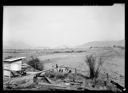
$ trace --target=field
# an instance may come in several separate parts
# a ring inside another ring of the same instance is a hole
[[[125,87],[125,54],[125,49],[120,48],[106,47],[101,47],[99,48],[93,48],[84,50],[78,51],[72,50],[74,51],[68,50],[70,51],[66,50],[59,50],[59,52],[56,50],[46,50],[48,51],[40,50],[14,50],[7,50],[3,52],[3,59],[8,56],[11,56],[15,57],[20,56],[25,56],[26,58],[25,62],[32,56],[38,57],[42,64],[44,64],[44,69],[46,70],[51,68],[56,64],[74,68],[79,69],[86,72],[90,70],[89,69],[85,61],[86,57],[86,55],[90,55],[91,54],[96,55],[97,58],[102,57],[104,62],[102,67],[101,70],[101,74],[108,73],[110,78],[115,81],[117,82],[124,87]]]
[[[39,58],[42,62],[46,63],[45,65],[45,69],[49,69],[52,65],[58,64],[59,65],[63,65],[75,68],[80,69],[84,71],[87,71],[88,69],[88,67],[85,62],[86,55],[93,54],[95,54],[97,57],[102,56],[104,60],[104,65],[103,63],[102,71],[110,74],[111,77],[115,79],[115,80],[119,82],[124,86],[125,66],[125,53],[124,55],[125,51],[124,50],[115,48],[116,49],[110,48],[101,48],[99,49],[90,49],[86,51],[88,52],[78,53],[67,53],[53,54],[44,56],[40,56]]]

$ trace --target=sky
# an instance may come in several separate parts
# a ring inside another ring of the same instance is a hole
[[[50,48],[61,46],[68,46],[70,47],[79,45],[84,44],[88,42],[95,41],[119,40],[125,39],[125,11],[124,4],[116,4],[112,6],[4,6],[3,21],[3,44],[9,44],[8,42],[14,41],[19,42],[23,42],[33,47],[52,47]]]

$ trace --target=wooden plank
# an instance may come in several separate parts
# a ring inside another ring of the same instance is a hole
[[[41,73],[46,73],[47,71],[51,71],[49,70],[42,70],[44,71],[32,72],[25,72],[28,74],[34,74],[32,75],[36,74],[34,75]]]
[[[56,83],[54,82],[47,77],[45,76],[43,77],[51,84]]]
[[[40,84],[38,85],[47,86],[47,87],[52,89],[65,90],[76,90],[78,89],[74,89],[70,87],[65,85],[66,86],[62,85],[54,84],[49,84],[41,82],[37,84]]]
[[[112,80],[111,79],[111,83],[115,85],[116,85],[116,87],[123,91],[124,90],[126,89],[118,83]]]
[[[59,87],[66,88],[67,86],[66,85],[54,84],[50,84],[42,82],[37,83],[40,85],[45,85],[51,87],[49,86],[54,87]]]

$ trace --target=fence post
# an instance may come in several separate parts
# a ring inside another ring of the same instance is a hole
[[[109,77],[107,72],[107,80],[109,80]]]
[[[75,77],[77,75],[77,71],[75,67]]]
[[[77,72],[76,67],[75,69],[75,75],[73,79],[74,83],[76,78]]]

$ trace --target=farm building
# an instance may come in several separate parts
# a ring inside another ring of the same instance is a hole
[[[16,58],[12,58],[4,60],[3,65],[3,74],[4,76],[8,76],[11,77],[11,71],[20,71],[22,68],[22,59],[26,58],[24,57],[20,57]]]

